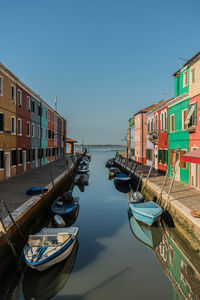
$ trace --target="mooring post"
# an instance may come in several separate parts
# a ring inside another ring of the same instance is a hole
[[[162,198],[162,193],[164,189],[168,175],[168,169],[167,169],[163,183],[159,196],[157,200],[158,205],[159,203],[159,202]]]
[[[3,205],[7,212],[11,220],[12,221],[16,228],[19,233],[19,234],[25,243],[26,241],[18,225],[14,219],[6,204],[2,199],[1,201],[2,205]]]
[[[143,173],[141,173],[140,177],[136,190],[137,192],[139,189],[139,188],[143,175]]]
[[[144,191],[147,185],[147,182],[150,176],[154,163],[155,156],[154,156],[152,164],[148,173],[147,177],[145,181],[144,187],[143,187],[141,192]]]
[[[54,183],[53,176],[52,175],[52,171],[50,169],[50,175],[53,187],[54,191],[55,195],[56,193],[56,189]]]
[[[171,181],[169,190],[166,202],[164,208],[165,209],[166,209],[168,204],[171,193],[175,178],[175,173],[177,172],[174,171],[173,177]]]
[[[0,219],[0,224],[1,230],[0,230],[4,236],[9,246],[10,247],[13,254],[16,260],[17,260],[17,254],[15,249],[7,233],[6,228],[1,218]]]

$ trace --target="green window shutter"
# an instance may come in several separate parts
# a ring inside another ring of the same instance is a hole
[[[197,102],[194,103],[196,104],[192,104],[195,106],[194,115],[194,125],[197,125]]]
[[[158,150],[158,162],[162,161],[161,160],[161,151],[163,150]]]

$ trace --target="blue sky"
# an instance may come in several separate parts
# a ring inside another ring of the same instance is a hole
[[[196,0],[187,1],[183,0],[158,0],[133,1],[127,0],[64,0],[5,1],[0,0],[1,4],[0,24],[1,28],[0,61],[53,107],[55,93],[58,97],[58,112],[68,120],[68,136],[87,143],[121,143],[126,133],[129,118],[138,110],[144,107],[173,96],[173,80],[172,75],[179,67],[178,57],[189,59],[200,50],[199,20],[200,2]]]

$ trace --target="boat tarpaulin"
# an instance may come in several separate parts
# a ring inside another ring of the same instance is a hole
[[[194,150],[192,151],[187,153],[181,156],[181,160],[187,162],[191,163],[200,164],[200,150]]]

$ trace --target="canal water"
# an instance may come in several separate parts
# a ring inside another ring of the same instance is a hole
[[[116,154],[107,148],[90,148],[91,155],[89,184],[83,192],[75,185],[72,195],[80,197],[80,207],[78,216],[73,226],[79,226],[78,243],[68,259],[53,268],[41,273],[27,270],[20,280],[20,288],[13,299],[36,299],[77,300],[81,299],[88,300],[94,300],[151,299],[200,299],[200,278],[198,264],[193,264],[193,257],[182,247],[178,237],[174,231],[166,226],[155,226],[150,228],[134,220],[128,212],[128,201],[129,195],[116,189],[113,180],[108,180],[108,170],[105,166],[106,161]]]

